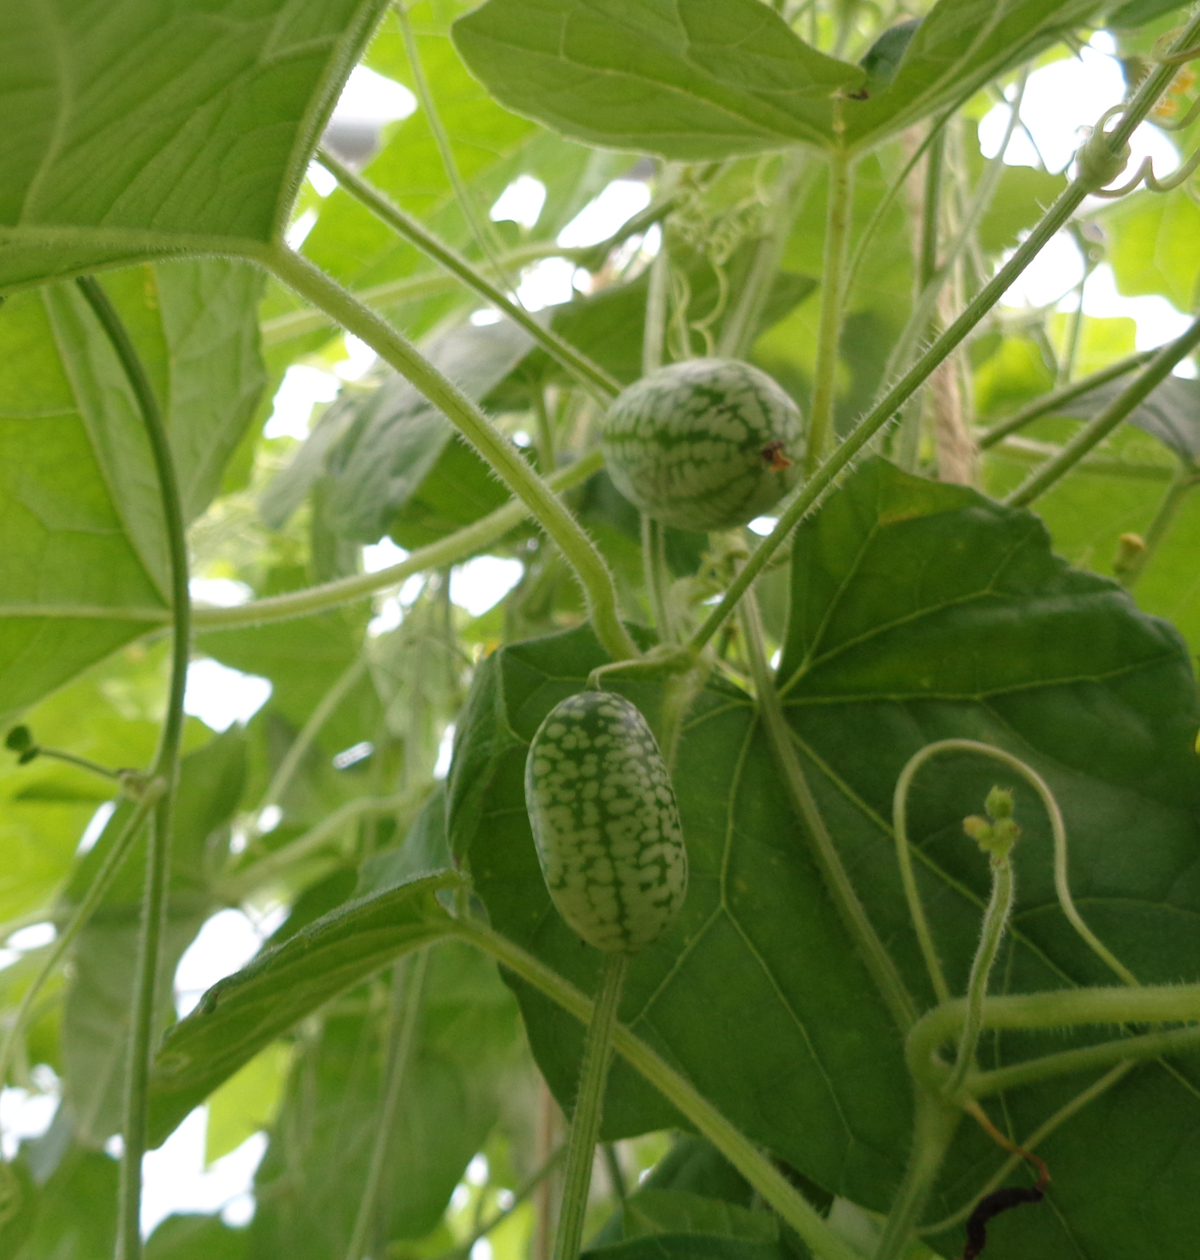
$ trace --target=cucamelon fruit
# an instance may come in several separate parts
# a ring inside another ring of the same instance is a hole
[[[742,525],[771,508],[798,480],[805,449],[805,435],[798,406],[770,376],[746,362],[707,358],[677,363],[654,371],[625,389],[612,404],[603,426],[602,447],[608,471],[617,488],[646,514],[666,524],[689,530],[720,530]]]
[[[686,893],[687,864],[677,805],[670,776],[648,724],[634,704],[613,693],[591,690],[566,698],[549,713],[534,736],[526,762],[525,795],[539,859],[552,900],[565,921],[584,941],[605,952],[635,954],[658,938],[677,915]]]

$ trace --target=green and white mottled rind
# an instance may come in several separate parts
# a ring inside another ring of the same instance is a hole
[[[716,530],[737,527],[768,511],[798,481],[805,452],[805,435],[799,409],[787,393],[764,372],[742,361],[698,358],[661,368],[629,386],[614,402],[605,421],[602,446],[608,470],[617,488],[643,512],[666,524],[690,530]],[[792,463],[780,470],[776,451]]]
[[[586,942],[605,952],[637,953],[658,938],[676,917],[686,895],[687,863],[677,805],[669,773],[648,724],[634,704],[611,692],[587,691],[565,699],[550,712],[534,736],[526,762],[526,802],[544,878],[554,904],[568,925]]]

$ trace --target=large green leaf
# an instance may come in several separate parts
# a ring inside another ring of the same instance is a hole
[[[457,882],[457,875],[444,871],[339,907],[207,991],[196,1010],[170,1030],[156,1059],[151,1082],[151,1133],[155,1144],[160,1143],[195,1105],[251,1058],[311,1012],[404,953],[446,935],[447,916],[433,896],[438,889]]]
[[[5,538],[0,574],[0,722],[128,640],[165,621],[168,582],[166,540],[157,481],[141,417],[127,379],[104,333],[73,284],[11,297],[0,310],[0,528]],[[105,279],[106,288],[128,327],[163,408],[188,520],[202,512],[218,489],[223,469],[252,418],[263,384],[256,316],[262,277],[246,264],[207,260],[134,268]]]
[[[1099,7],[1097,0],[1055,0],[1051,3],[1020,0],[939,0],[913,34],[893,79],[880,91],[870,84],[868,98],[847,100],[844,109],[846,143],[856,148],[871,145],[944,108],[962,102],[994,78],[1068,34]]]
[[[369,1243],[371,1254],[384,1254],[392,1240],[423,1237],[437,1224],[465,1168],[496,1124],[523,1038],[515,1002],[488,960],[470,945],[448,941],[430,952],[422,987],[413,1048],[392,1125]],[[303,1041],[271,1144],[255,1179],[261,1205],[252,1226],[252,1256],[315,1260],[344,1255],[362,1197],[386,1088],[384,1067],[390,1042],[387,1004],[364,1014],[361,989],[326,1015],[319,1035]]]
[[[144,838],[135,845],[72,951],[72,973],[64,1010],[62,1035],[66,1078],[65,1096],[78,1140],[100,1147],[121,1125],[147,845]],[[160,1029],[171,1020],[174,968],[214,905],[209,881],[228,852],[228,823],[240,800],[245,772],[245,737],[236,726],[182,760],[175,807],[171,857],[171,879],[158,976],[157,1012]],[[74,871],[63,898],[70,907],[82,897],[132,811],[128,801],[116,810],[104,832]]]
[[[18,1158],[17,1169],[27,1201],[21,1218],[6,1221],[0,1232],[0,1258],[11,1260],[110,1260],[116,1238],[118,1163],[106,1155],[72,1146],[49,1177],[29,1176],[28,1165],[33,1163],[27,1146]]]
[[[572,137],[592,144],[650,152],[680,160],[702,160],[783,148],[802,143],[825,147],[833,137],[831,96],[840,89],[854,89],[866,78],[863,70],[820,53],[799,39],[772,8],[755,0],[490,0],[454,25],[454,41],[470,69],[501,103]]]
[[[416,495],[454,439],[454,429],[444,415],[403,378],[392,377],[365,399],[346,402],[354,411],[354,420],[328,458],[329,493],[325,505],[326,519],[338,535],[374,543],[386,532],[394,516]],[[442,333],[422,347],[422,353],[469,396],[478,400],[491,390],[526,354],[533,341],[525,331],[506,321],[481,327],[465,324]],[[483,464],[476,453],[465,447],[466,465]],[[479,515],[499,505],[494,499]]]
[[[0,289],[188,249],[198,253],[254,248],[280,236],[305,164],[343,83],[384,6],[383,0],[227,0],[177,7],[130,0],[50,11],[41,5],[6,6],[0,21],[0,111],[14,140],[0,156]]]
[[[1138,613],[1123,590],[1056,559],[1035,516],[995,505],[971,491],[907,476],[873,460],[796,534],[792,610],[780,673],[786,709],[813,793],[873,923],[921,1004],[932,1002],[899,885],[889,821],[893,787],[905,760],[930,740],[963,735],[1010,750],[1036,766],[1059,796],[1070,826],[1072,887],[1093,928],[1147,983],[1200,975],[1199,892],[1194,875],[1200,850],[1200,775],[1192,748],[1200,713],[1187,653],[1169,625]],[[684,728],[675,775],[693,877],[679,925],[631,966],[622,1017],[673,1061],[738,1125],[825,1189],[885,1210],[906,1150],[907,1112],[895,1041],[817,877],[746,698],[710,685]],[[1152,1179],[1165,1160],[1180,1179],[1200,1173],[1195,1063],[1145,1067],[1041,1147],[1055,1177],[1048,1204],[997,1234],[996,1256],[1116,1258],[1153,1244],[1163,1256],[1187,1256],[1197,1222]],[[595,964],[549,907],[523,810],[522,769],[528,739],[550,706],[576,689],[602,655],[584,631],[503,649],[485,667],[462,725],[450,789],[450,828],[497,926],[587,989],[594,986]],[[964,756],[942,760],[917,782],[910,821],[919,879],[953,991],[963,992],[987,893],[987,863],[961,833],[961,818],[978,810],[990,785],[1013,778],[991,762]],[[1021,842],[1013,939],[995,985],[1016,992],[1111,980],[1056,908],[1047,824],[1029,790],[1017,786]],[[569,1098],[580,1043],[565,1019],[521,986],[519,994],[538,1061],[562,1099]],[[930,1212],[942,1216],[973,1195],[1003,1155],[974,1128],[963,1129]],[[663,1125],[664,1109],[617,1068],[607,1102],[609,1135]],[[1004,1120],[1021,1139],[1087,1082],[1061,1081],[1006,1097]],[[1006,1061],[1060,1043],[1012,1037],[986,1047],[985,1058]],[[653,715],[654,688],[613,683]],[[1163,1205],[1149,1226],[1138,1205],[1147,1198]],[[1147,1173],[1130,1176],[1133,1151]]]

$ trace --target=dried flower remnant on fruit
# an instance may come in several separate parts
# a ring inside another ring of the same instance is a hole
[[[589,690],[560,702],[543,721],[531,744],[526,764],[525,796],[542,870],[554,905],[572,929],[588,943],[605,952],[636,953],[657,939],[676,917],[686,894],[687,863],[676,801],[669,773],[646,721],[632,703],[613,693]]]
[[[651,373],[624,390],[612,405],[604,424],[602,447],[608,471],[618,489],[648,516],[678,528],[701,531],[731,529],[764,514],[798,482],[807,440],[798,406],[769,375],[745,362],[709,358],[678,362]]]

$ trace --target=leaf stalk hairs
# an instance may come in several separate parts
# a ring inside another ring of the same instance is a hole
[[[690,642],[698,651],[713,637],[735,608],[744,593],[799,522],[818,505],[828,491],[879,431],[892,422],[905,402],[969,334],[1084,201],[1091,188],[1077,177],[1060,195],[1009,260],[981,290],[956,319],[818,467],[786,506],[771,534],[764,539]],[[1174,70],[1162,63],[1146,79],[1127,106],[1117,126],[1105,138],[1114,151],[1124,145],[1170,83]],[[1200,8],[1172,44],[1172,53],[1191,47],[1200,35]]]
[[[137,402],[150,447],[158,483],[168,547],[173,633],[168,703],[152,776],[164,782],[164,790],[155,802],[149,839],[139,934],[123,1130],[124,1144],[120,1176],[117,1260],[141,1260],[140,1220],[142,1160],[147,1144],[148,1082],[152,1050],[155,998],[167,897],[174,795],[178,779],[184,719],[184,700],[190,651],[191,617],[185,525],[180,493],[164,419],[144,365],[117,312],[100,284],[92,277],[80,277],[77,285],[104,331]]]
[[[327,310],[341,325],[371,347],[449,418],[564,553],[583,589],[591,622],[600,641],[615,661],[640,655],[620,618],[615,584],[604,559],[578,522],[525,459],[470,400],[393,327],[303,257],[284,246],[276,246],[264,260],[279,279],[315,305]]]

